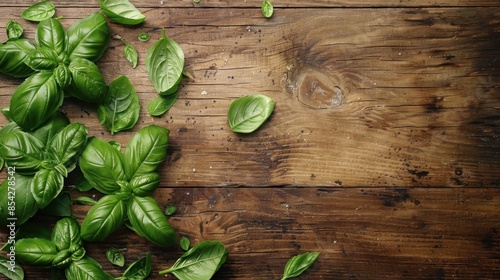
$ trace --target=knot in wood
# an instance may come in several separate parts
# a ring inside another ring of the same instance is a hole
[[[299,73],[297,77],[296,92],[298,101],[312,108],[319,109],[327,109],[336,108],[342,105],[344,100],[344,94],[339,86],[340,82],[338,78],[332,75],[328,75],[321,71],[309,68]]]

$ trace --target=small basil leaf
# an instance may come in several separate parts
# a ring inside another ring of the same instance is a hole
[[[16,173],[6,179],[0,186],[0,226],[5,229],[10,222],[9,218],[16,217],[16,227],[25,224],[30,218],[34,216],[38,209],[38,207],[30,189],[31,176],[23,176],[18,173]],[[15,237],[19,238],[21,237],[18,232]],[[15,206],[14,210],[8,206],[16,205]]]
[[[185,236],[181,238],[180,243],[180,247],[184,250],[186,251],[189,250],[190,246],[190,240],[186,237]]]
[[[19,126],[26,130],[32,130],[40,126],[56,112],[63,103],[64,96],[51,72],[47,71],[43,71],[28,77],[15,91],[12,95],[9,108],[13,119]]]
[[[59,251],[65,250],[69,250],[72,245],[76,245],[80,247],[83,245],[80,235],[80,228],[78,224],[74,219],[68,218],[63,218],[59,220],[55,224],[51,238],[52,241],[56,246]]]
[[[114,247],[111,247],[107,250],[106,255],[107,259],[114,265],[121,267],[123,267],[125,263],[125,258],[121,251],[118,249]]]
[[[239,98],[233,101],[230,106],[228,112],[228,119],[231,130],[238,133],[250,133],[258,129],[271,115],[274,109],[275,104],[272,99],[264,95],[252,95]]]
[[[177,207],[174,205],[166,205],[165,210],[164,212],[166,216],[171,216],[177,211]]]
[[[88,130],[86,126],[77,122],[73,122],[58,132],[50,141],[46,152],[59,164],[63,164],[69,172],[73,170],[79,157],[87,142],[88,134]]]
[[[19,39],[22,35],[24,31],[23,27],[19,23],[15,21],[9,20],[6,25],[6,27],[7,35],[9,40],[15,39]]]
[[[164,28],[162,32],[162,37],[149,48],[148,51],[145,63],[149,78],[158,94],[163,95],[167,95],[176,92],[179,84],[182,78],[182,73],[184,66],[184,53],[181,47],[174,41],[166,37]]]
[[[160,275],[170,273],[174,274],[179,280],[194,280],[209,279],[213,276],[226,260],[228,252],[224,245],[218,241],[204,241],[191,248],[180,257],[173,266],[168,269],[159,272]]]
[[[29,52],[28,56],[25,61],[28,66],[37,71],[52,70],[56,68],[59,64],[61,62],[56,51],[48,48],[41,47]]]
[[[99,191],[106,194],[110,194],[120,189],[116,182],[121,181],[126,181],[126,176],[122,161],[122,154],[118,152],[115,148],[108,143],[98,138],[92,138],[87,145],[81,155],[79,161],[79,166],[85,177],[89,181],[91,185]]]
[[[75,204],[76,203],[82,205],[92,206],[96,204],[98,202],[90,197],[80,196],[74,199]]]
[[[43,267],[50,267],[58,251],[55,245],[52,241],[42,238],[22,238],[24,239],[17,240],[15,245],[16,259],[25,264],[34,266]]]
[[[72,80],[72,77],[71,72],[69,69],[69,67],[64,64],[59,64],[54,70],[54,76],[56,81],[59,86],[63,89],[67,87],[71,84]]]
[[[105,16],[97,12],[80,20],[67,29],[67,48],[66,52],[70,59],[71,60],[78,58],[83,58],[94,62],[99,59],[107,48],[110,36],[109,28]]]
[[[18,39],[16,40],[9,40],[4,44],[0,44],[0,73],[14,77],[27,77],[34,73],[34,70],[24,63],[25,58],[27,57],[29,52],[35,49],[35,46],[31,42],[26,39]]]
[[[104,271],[100,265],[93,259],[87,256],[86,256],[78,260],[73,262],[65,269],[65,273],[66,279],[91,280],[110,280],[114,278]]]
[[[129,179],[156,171],[156,170],[166,157],[168,143],[169,129],[155,125],[149,125],[138,131],[131,139],[126,147],[124,154],[124,160],[127,164],[124,166],[127,176]]]
[[[107,99],[99,105],[97,113],[100,122],[109,130],[112,135],[121,131],[131,129],[137,123],[140,112],[140,106],[138,96],[136,90],[127,77],[122,75],[111,82],[109,86]]]
[[[148,107],[148,111],[151,116],[160,116],[167,112],[170,108],[174,105],[178,98],[178,93],[176,92],[174,93],[169,95],[163,96],[159,96],[149,103]]]
[[[58,252],[54,258],[53,262],[52,263],[52,267],[63,268],[68,266],[71,262],[71,252],[70,254],[69,250],[66,249]]]
[[[66,32],[63,26],[58,19],[54,18],[50,18],[42,21],[38,24],[36,31],[35,38],[37,43],[39,47],[53,49],[58,55],[63,53],[66,47]]]
[[[268,18],[272,17],[274,10],[274,8],[272,4],[269,0],[264,0],[262,3],[261,8],[262,14],[267,18]]]
[[[72,77],[72,82],[65,91],[75,97],[83,101],[91,103],[101,103],[107,98],[107,86],[103,76],[96,64],[89,60],[80,58],[74,58],[68,66]]]
[[[130,185],[132,188],[132,193],[137,196],[151,196],[160,184],[160,176],[157,172],[153,172],[151,173],[150,173],[138,176],[135,177],[130,180]]]
[[[139,197],[135,196],[128,202],[128,215],[129,221],[135,231],[153,243],[164,247],[172,245],[176,240],[176,234],[163,213],[154,199],[150,197]]]
[[[0,256],[0,273],[9,279],[14,280],[23,280],[24,278],[24,271],[22,267],[17,263],[3,256]]]
[[[111,21],[122,24],[127,25],[136,25],[142,23],[146,17],[132,4],[127,0],[99,0],[99,4],[102,11]]]
[[[150,274],[152,270],[152,267],[151,252],[148,252],[145,256],[136,261],[129,266],[123,274],[123,279],[132,280],[142,280],[147,278]]]
[[[147,42],[150,38],[151,37],[148,33],[144,32],[142,34],[141,32],[138,36],[138,39],[142,42]]]
[[[56,217],[68,217],[72,215],[71,211],[72,199],[69,193],[65,192],[61,192],[58,196],[51,201],[45,208],[40,211],[45,215]]]
[[[34,21],[38,22],[52,17],[55,13],[55,8],[54,4],[50,1],[41,1],[41,2],[34,4],[27,9],[25,10],[21,13],[21,17],[29,21]]]
[[[108,236],[119,228],[125,222],[127,210],[125,202],[115,195],[106,195],[97,202],[89,211],[82,222],[81,229],[81,235],[83,240],[92,242],[105,240]]]
[[[137,50],[134,48],[135,47],[123,39],[122,40],[123,44],[124,42],[125,47],[123,53],[127,61],[129,61],[132,67],[132,68],[136,68],[138,63],[138,55]]]
[[[299,276],[301,274],[311,266],[317,258],[319,254],[318,252],[309,252],[295,256],[288,261],[285,267],[283,276],[281,280],[289,279],[290,278]]]
[[[117,141],[112,140],[108,142],[108,143],[118,151],[120,152],[121,150],[121,143]]]
[[[31,175],[37,172],[44,159],[43,156],[43,151],[44,145],[39,139],[23,131],[13,131],[2,137],[2,141],[0,143],[0,154],[4,159],[8,166],[12,166],[16,168],[16,173]]]
[[[40,169],[35,175],[31,183],[31,190],[39,208],[43,209],[53,200],[57,197],[62,190],[64,185],[64,180],[63,176],[54,169]]]

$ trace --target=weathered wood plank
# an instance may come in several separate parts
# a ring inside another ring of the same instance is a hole
[[[175,204],[179,211],[169,219],[180,236],[187,236],[193,244],[206,240],[214,239],[222,241],[230,251],[228,261],[214,279],[278,279],[288,258],[296,254],[308,251],[320,251],[321,255],[315,264],[302,279],[497,279],[500,275],[500,246],[499,222],[500,188],[444,188],[440,189],[404,188],[193,188],[159,189],[154,196],[164,204]],[[122,270],[112,266],[105,258],[105,252],[109,246],[126,249],[127,262],[131,262],[151,250],[154,257],[153,279],[162,279],[157,272],[170,266],[182,252],[178,247],[162,249],[153,246],[123,228],[103,244],[87,244],[88,253],[98,260],[104,267],[115,275],[119,275]],[[29,279],[46,278],[46,271],[29,270]],[[74,206],[74,213],[80,220],[89,208],[84,206]]]
[[[108,83],[122,73],[129,76],[136,87],[143,105],[140,124],[157,123],[171,129],[170,157],[162,172],[168,186],[278,185],[409,186],[496,186],[500,184],[499,76],[498,57],[499,32],[498,9],[484,8],[452,9],[335,9],[302,11],[289,9],[269,22],[257,12],[246,9],[153,9],[147,12],[149,22],[137,29],[111,24],[112,32],[133,43],[138,48],[142,65],[133,70],[122,57],[122,43],[118,40],[112,40],[108,51],[98,63]],[[167,34],[182,45],[186,54],[186,67],[195,80],[185,80],[180,91],[180,100],[168,114],[161,118],[151,118],[146,111],[147,103],[156,96],[143,65],[149,43],[141,43],[135,38],[141,31],[148,31],[157,39],[163,26],[167,28]],[[266,93],[278,102],[271,120],[260,130],[252,135],[237,135],[228,130],[226,113],[230,102],[240,96],[256,92]],[[88,125],[92,134],[111,138],[98,122],[92,107],[69,101],[62,109],[71,119]],[[61,9],[66,26],[96,9]],[[15,89],[16,83],[2,75],[2,96],[6,96]],[[134,130],[117,135],[112,138],[126,144]],[[27,26],[26,37],[33,37],[34,28],[33,24]],[[2,98],[0,106],[8,106],[8,98]]]

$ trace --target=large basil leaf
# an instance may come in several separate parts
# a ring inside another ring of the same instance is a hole
[[[100,265],[93,259],[87,256],[79,260],[73,262],[65,269],[65,273],[66,279],[89,280],[110,280],[114,278],[104,271]]]
[[[179,280],[206,280],[211,278],[222,265],[226,261],[228,252],[224,245],[218,241],[204,241],[191,248],[180,257],[173,266],[168,269],[159,272],[159,274],[173,273]]]
[[[53,200],[57,197],[62,190],[64,186],[64,179],[63,175],[59,173],[56,169],[40,169],[35,175],[31,183],[31,190],[39,208],[43,208],[47,206]]]
[[[174,93],[169,95],[163,96],[161,95],[157,97],[152,101],[148,104],[148,108],[147,108],[150,115],[155,116],[160,116],[167,112],[170,108],[174,105],[178,98],[178,93],[176,92]]]
[[[51,238],[53,243],[54,243],[59,251],[70,249],[71,246],[75,246],[80,247],[83,245],[80,234],[80,228],[78,224],[74,219],[70,218],[63,218],[58,220],[54,227]]]
[[[15,21],[9,20],[6,25],[6,28],[8,39],[9,40],[19,39],[22,35],[24,32],[24,31],[23,27],[19,23]]]
[[[28,175],[33,174],[38,170],[44,159],[43,156],[43,151],[44,145],[39,139],[23,131],[12,131],[1,138],[0,145],[0,154],[4,159],[7,165],[16,168],[16,173],[24,174]]]
[[[80,20],[67,29],[67,54],[71,60],[78,58],[83,58],[95,62],[100,58],[108,46],[108,42],[110,37],[109,27],[105,18],[101,13],[94,13]]]
[[[317,258],[319,254],[318,252],[309,252],[295,256],[288,261],[285,267],[283,275],[284,276],[280,279],[283,280],[299,276],[301,274],[311,266]]]
[[[122,161],[122,154],[118,151],[110,144],[98,138],[91,138],[91,139],[82,153],[79,160],[79,166],[85,177],[90,183],[94,187],[99,191],[106,194],[110,194],[121,189],[117,183],[119,181],[126,181],[126,176]]]
[[[275,104],[272,99],[264,95],[252,95],[246,96],[237,99],[232,102],[229,108],[228,115],[228,119],[231,130],[238,133],[250,133],[258,129],[271,115],[274,109]]]
[[[62,62],[58,56],[55,50],[49,48],[41,47],[36,49],[29,52],[28,56],[24,62],[30,67],[36,71],[51,70],[55,69],[58,65]]]
[[[16,90],[13,94],[10,101],[10,112],[13,119],[19,126],[26,130],[33,130],[42,124],[55,113],[62,104],[64,97],[53,76],[52,72],[44,71],[28,77]]]
[[[10,176],[4,181],[0,187],[0,227],[5,228],[10,223],[9,218],[16,217],[16,226],[22,225],[36,213],[38,209],[36,202],[31,192],[30,181],[31,183],[31,177],[20,175],[17,173],[12,176]],[[15,205],[14,210],[8,206]]]
[[[126,218],[127,211],[125,202],[115,195],[106,195],[97,202],[88,212],[83,221],[81,227],[81,236],[84,241],[102,241],[119,228],[124,222]]]
[[[71,123],[69,120],[62,112],[58,111],[50,117],[45,123],[40,126],[35,130],[30,133],[37,138],[43,143],[45,143],[47,148],[50,142],[50,139],[55,135],[61,130]]]
[[[34,73],[34,70],[24,63],[25,58],[27,57],[29,52],[35,49],[35,47],[29,40],[25,39],[19,39],[15,40],[9,40],[4,44],[0,44],[0,73],[2,73],[14,77],[27,77]]]
[[[155,200],[150,197],[141,197],[135,196],[128,202],[128,216],[130,223],[133,228],[139,235],[144,237],[153,243],[157,245],[166,247],[172,245],[176,240],[176,236],[175,232]]]
[[[39,47],[43,47],[51,49],[55,51],[58,55],[64,53],[66,45],[66,32],[63,26],[58,19],[50,18],[42,21],[38,24],[35,37],[37,43]]]
[[[69,87],[64,90],[72,96],[89,103],[101,103],[106,99],[107,93],[107,86],[102,74],[96,64],[89,60],[78,58],[74,58],[69,65],[69,69],[72,77],[72,82]]]
[[[165,31],[163,28],[162,37],[149,48],[148,51],[145,63],[149,78],[158,94],[163,95],[167,95],[176,92],[179,84],[182,78],[182,74],[184,66],[184,54],[182,48],[174,41],[165,36]]]
[[[130,180],[130,186],[131,184],[133,194],[137,196],[151,196],[160,184],[160,175],[155,172],[151,172],[153,173],[143,174],[145,175],[136,176]]]
[[[23,280],[24,278],[24,271],[22,267],[17,263],[14,261],[12,261],[3,256],[0,256],[0,274],[5,276],[6,277],[11,280]]]
[[[43,267],[50,267],[58,251],[55,245],[52,241],[42,238],[22,238],[24,239],[17,240],[15,245],[16,259],[25,264],[34,266]]]
[[[99,0],[99,4],[102,11],[111,21],[122,24],[127,25],[136,25],[142,23],[146,17],[132,4],[127,0]]]
[[[27,9],[25,10],[21,13],[21,17],[27,20],[32,21],[41,21],[45,19],[51,18],[55,13],[55,5],[50,1],[46,1],[46,0],[34,4]]]
[[[166,157],[168,143],[169,129],[155,125],[150,125],[143,128],[132,137],[127,146],[124,153],[124,162],[128,163],[124,167],[129,180],[135,177],[156,171],[156,170]]]
[[[145,256],[134,262],[127,268],[123,274],[123,277],[117,279],[136,280],[140,280],[147,279],[147,278],[150,274],[152,270],[151,252],[149,250],[146,256]]]
[[[87,142],[88,134],[88,130],[86,126],[79,123],[75,122],[70,124],[56,134],[50,141],[47,150],[48,155],[55,160],[59,164],[64,164],[68,172],[74,169],[76,165],[79,156],[83,149],[84,149]]]
[[[140,107],[138,96],[134,87],[128,78],[122,75],[110,83],[106,100],[99,105],[97,113],[100,122],[109,130],[112,135],[120,131],[131,129],[136,123],[139,117]]]

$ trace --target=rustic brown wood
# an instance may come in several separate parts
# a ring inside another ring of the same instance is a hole
[[[87,124],[91,135],[125,144],[139,128],[148,124],[159,124],[171,129],[169,155],[161,169],[162,185],[155,195],[161,205],[178,205],[178,213],[170,219],[180,236],[187,235],[194,244],[209,239],[219,239],[228,246],[230,257],[215,279],[278,279],[288,258],[304,251],[320,251],[320,259],[301,279],[500,279],[499,215],[500,197],[500,7],[498,1],[303,1],[273,2],[277,8],[272,19],[265,19],[260,12],[260,0],[234,1],[175,1],[147,0],[135,4],[148,18],[142,26],[132,27],[109,24],[115,39],[98,64],[108,83],[121,74],[129,76],[140,97],[142,112],[138,125],[132,130],[111,136],[99,123],[93,106],[69,99],[61,109],[71,120]],[[147,114],[147,103],[157,96],[147,76],[144,61],[148,47],[160,36],[162,29],[182,46],[186,55],[186,69],[194,78],[182,81],[179,100],[165,116],[155,119]],[[246,136],[232,133],[227,124],[227,109],[234,98],[257,92],[269,95],[278,103],[269,121],[255,133]],[[109,246],[127,248],[127,261],[133,261],[149,250],[154,251],[154,279],[158,279],[157,270],[170,266],[181,253],[180,248],[159,249],[123,229],[104,244],[88,244],[89,253],[117,276],[121,270],[107,263],[103,254]],[[65,27],[98,10],[97,1],[79,0],[75,1],[53,1]],[[36,24],[25,21],[18,16],[32,1],[4,0],[0,5],[0,30],[11,19],[21,22],[25,28],[25,37],[33,38]],[[8,107],[9,97],[21,81],[1,75],[0,80],[0,107]],[[118,37],[126,39],[139,50],[140,65],[134,70],[122,56],[123,45]],[[46,270],[27,269],[28,279],[47,279]],[[153,37],[148,43],[138,41],[137,34],[148,31]],[[74,213],[81,220],[89,207],[75,206]],[[8,123],[2,116],[0,126]],[[7,39],[3,32],[0,41]]]

